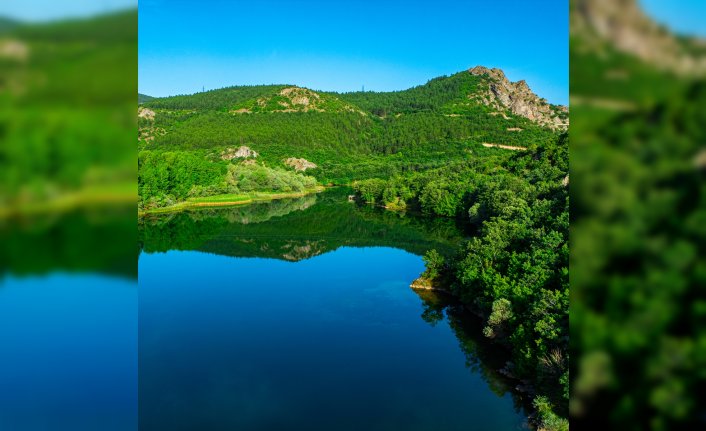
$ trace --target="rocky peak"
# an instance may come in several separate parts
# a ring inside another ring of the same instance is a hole
[[[485,81],[486,87],[481,89],[480,94],[470,96],[486,106],[490,106],[501,112],[507,110],[516,115],[524,117],[540,125],[556,130],[566,130],[568,126],[568,118],[561,114],[568,112],[567,108],[562,106],[554,107],[534,94],[525,80],[518,81],[513,83],[509,80],[501,69],[495,68],[490,69],[482,66],[478,66],[469,69],[469,73],[478,76],[484,76],[488,79]]]
[[[487,75],[492,78],[498,80],[505,80],[507,79],[504,73],[501,69],[497,68],[488,68],[480,65],[469,69],[469,72],[474,75]]]
[[[636,57],[651,64],[674,72],[686,74],[702,74],[706,69],[706,57],[690,53],[688,47],[697,48],[704,43],[704,39],[694,38],[679,41],[670,31],[653,20],[644,12],[637,0],[574,0],[575,7],[571,8],[571,35],[580,36],[586,46],[601,53],[603,43],[607,43],[619,51]]]
[[[529,86],[525,80],[520,80],[515,83],[515,87],[519,90],[517,91],[523,91],[523,92],[527,91],[531,91],[529,87]]]

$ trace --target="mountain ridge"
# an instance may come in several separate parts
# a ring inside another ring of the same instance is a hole
[[[4,33],[8,32],[18,27],[22,24],[20,21],[7,17],[3,16],[0,16],[0,35]]]
[[[141,104],[155,99],[155,97],[144,94],[138,92],[138,104]]]
[[[568,108],[560,105],[553,105],[533,93],[525,81],[509,82],[502,70],[478,66],[449,76],[442,76],[431,79],[427,83],[404,90],[389,92],[347,92],[343,93],[319,91],[291,84],[234,86],[190,94],[156,98],[142,101],[151,109],[185,110],[211,110],[226,111],[232,114],[312,112],[330,113],[353,112],[383,118],[419,112],[434,112],[450,116],[461,116],[465,114],[476,114],[479,107],[486,106],[496,111],[490,115],[513,115],[525,118],[540,126],[555,130],[565,130],[568,126]]]

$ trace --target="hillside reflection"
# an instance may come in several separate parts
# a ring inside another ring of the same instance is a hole
[[[321,194],[249,205],[215,209],[194,210],[164,215],[153,215],[142,217],[139,221],[139,238],[140,250],[150,253],[172,250],[197,250],[233,257],[264,257],[295,261],[309,258],[345,246],[360,247],[383,246],[395,247],[420,255],[433,247],[441,252],[451,252],[453,246],[462,240],[461,233],[452,220],[427,219],[354,204],[347,201],[348,189],[333,189]]]

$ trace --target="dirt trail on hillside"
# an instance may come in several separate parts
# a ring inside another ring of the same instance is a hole
[[[526,151],[527,147],[512,146],[499,144],[487,143],[482,143],[483,146],[489,148],[498,148],[516,151]]]

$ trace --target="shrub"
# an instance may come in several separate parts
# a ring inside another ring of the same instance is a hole
[[[548,431],[569,431],[569,421],[558,416],[552,411],[551,405],[546,397],[542,396],[538,396],[533,401],[533,405],[537,412],[538,429]]]

